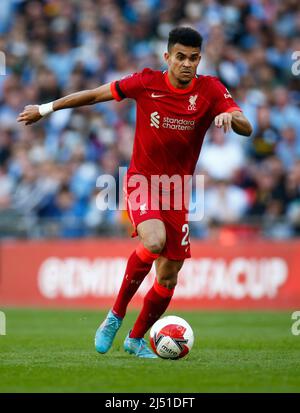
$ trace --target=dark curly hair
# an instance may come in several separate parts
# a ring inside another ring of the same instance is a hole
[[[201,51],[202,41],[202,36],[195,30],[189,27],[177,27],[170,31],[168,41],[168,51],[170,52],[171,48],[177,43],[181,44],[185,46],[198,47],[199,47]]]

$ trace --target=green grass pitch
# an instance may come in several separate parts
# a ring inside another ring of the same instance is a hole
[[[291,332],[291,312],[193,312],[171,311],[165,314],[175,314],[184,318],[191,324],[195,334],[195,342],[192,351],[186,358],[177,361],[159,359],[151,360],[139,359],[123,351],[123,341],[137,314],[133,312],[128,313],[114,343],[113,348],[105,355],[98,354],[94,349],[94,333],[106,312],[92,311],[32,310],[6,309],[6,336],[0,336],[0,392],[107,392],[111,393],[130,392],[152,393],[159,392],[300,392],[300,336],[293,336]]]

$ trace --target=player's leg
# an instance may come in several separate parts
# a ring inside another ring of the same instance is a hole
[[[162,221],[158,219],[149,219],[138,224],[137,231],[140,238],[140,243],[131,255],[128,260],[123,280],[117,297],[114,306],[96,332],[95,342],[96,350],[101,353],[106,353],[111,346],[116,334],[120,327],[126,312],[127,307],[129,303],[147,274],[148,274],[152,266],[153,261],[157,258],[164,247],[166,238],[166,233],[164,225]]]
[[[159,256],[164,247],[166,239],[166,233],[164,223],[158,219],[150,219],[140,223],[137,227],[137,231],[140,238],[140,243],[129,259],[127,265],[124,278],[115,303],[113,307],[113,311],[118,317],[124,318],[128,304],[144,279],[151,269],[153,263]]]
[[[140,357],[151,358],[156,358],[156,357],[149,348],[146,342],[143,338],[148,329],[157,321],[166,310],[172,298],[177,281],[178,273],[183,265],[183,261],[170,260],[164,257],[159,257],[156,261],[156,269],[157,277],[155,280],[154,284],[147,293],[144,299],[143,307],[135,323],[133,328],[125,340],[124,345],[125,350]]]
[[[186,219],[186,211],[183,210],[179,211],[172,210],[170,211],[161,211],[162,217],[166,230],[166,244],[159,258],[155,261],[156,265],[157,278],[152,287],[145,296],[144,300],[143,307],[134,326],[129,335],[126,339],[124,344],[125,350],[129,347],[130,340],[140,340],[143,344],[142,348],[147,348],[143,336],[158,318],[159,319],[166,310],[172,298],[177,281],[178,273],[182,266],[185,259],[190,257],[190,249],[188,225]],[[150,348],[147,352],[151,353]],[[138,355],[139,351],[134,353]]]
[[[156,273],[157,275],[153,285],[145,296],[143,308],[137,319],[131,332],[130,337],[143,337],[148,330],[160,317],[166,310],[172,298],[177,282],[178,273],[182,267],[184,261],[176,261],[170,260],[164,257],[159,257],[156,261]]]

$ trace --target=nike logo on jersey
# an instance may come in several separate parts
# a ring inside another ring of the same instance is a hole
[[[151,97],[156,98],[164,97],[166,95],[162,95],[153,93],[152,92]]]

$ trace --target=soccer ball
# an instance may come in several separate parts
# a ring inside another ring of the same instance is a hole
[[[175,316],[167,316],[155,322],[150,331],[150,344],[155,353],[162,358],[171,359],[178,359],[187,355],[190,351],[193,345],[194,339],[193,331],[189,324],[182,318]]]

